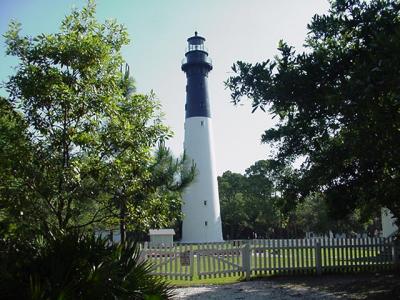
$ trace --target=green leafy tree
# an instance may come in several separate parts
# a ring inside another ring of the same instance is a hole
[[[224,237],[228,239],[283,237],[304,237],[307,231],[319,234],[328,234],[330,230],[334,233],[359,233],[368,231],[372,236],[376,227],[373,223],[374,219],[370,216],[364,218],[359,209],[342,219],[338,220],[332,217],[329,212],[329,208],[324,193],[313,193],[304,198],[301,202],[295,201],[296,184],[297,176],[292,170],[275,160],[261,160],[256,162],[246,170],[244,175],[226,171],[218,179]]]
[[[115,187],[128,186],[131,179],[134,183],[130,189],[117,189],[116,202],[119,209],[119,214],[116,219],[119,224],[121,237],[121,241],[125,240],[128,230],[132,236],[141,237],[146,236],[150,228],[160,228],[173,227],[180,222],[183,217],[181,213],[182,197],[182,192],[193,180],[195,176],[195,169],[194,165],[189,165],[185,155],[179,158],[175,158],[169,149],[161,143],[153,155],[151,160],[146,163],[140,177],[128,171],[123,178],[119,176],[114,176],[109,180],[120,180]]]
[[[94,3],[90,1],[81,11],[75,10],[62,21],[60,32],[52,34],[42,34],[34,37],[20,36],[21,25],[13,21],[5,35],[8,54],[20,58],[16,73],[5,85],[10,96],[7,103],[20,112],[25,125],[25,135],[33,149],[29,167],[32,172],[18,177],[19,186],[24,186],[23,195],[14,198],[16,212],[24,210],[25,205],[18,202],[20,198],[36,204],[35,215],[40,216],[41,227],[55,226],[61,229],[88,225],[115,217],[116,208],[121,193],[125,196],[137,195],[149,173],[145,170],[153,160],[151,151],[160,141],[169,137],[171,132],[161,123],[159,105],[152,95],[135,94],[132,84],[126,80],[120,66],[124,63],[120,51],[122,46],[128,43],[128,35],[125,28],[114,21],[107,21],[103,24],[96,21]],[[133,208],[139,211],[146,208],[146,202]],[[18,161],[16,155],[11,161]],[[22,155],[23,161],[28,155]]]
[[[245,175],[247,183],[247,194],[250,200],[248,209],[249,219],[252,223],[254,233],[256,233],[258,237],[266,237],[277,231],[281,224],[282,217],[279,208],[279,202],[280,196],[278,191],[278,187],[280,183],[278,177],[280,166],[276,161],[270,160],[261,160],[256,162],[245,171]]]
[[[181,212],[182,196],[184,189],[190,185],[196,176],[196,171],[195,164],[189,161],[188,157],[184,154],[178,158],[174,157],[170,150],[160,143],[155,154],[155,161],[149,168],[151,175],[150,180],[145,185],[148,189],[148,193],[153,196],[153,199],[157,199],[154,203],[154,211],[148,216],[152,216],[149,225],[153,228],[158,228],[170,226],[182,220],[183,216]]]
[[[334,219],[329,212],[329,207],[323,194],[319,193],[314,193],[307,196],[302,202],[298,203],[293,213],[295,217],[294,220],[298,235],[304,235],[307,231],[327,235],[330,231],[334,233],[344,233],[351,234],[367,232],[372,236],[374,236],[374,232],[377,228],[373,218],[379,215],[379,211],[368,218],[362,216],[359,209],[356,210],[342,219]]]
[[[113,160],[118,163],[107,169],[104,175],[108,192],[111,196],[113,205],[110,210],[110,214],[114,213],[114,218],[110,219],[109,226],[118,221],[122,243],[126,238],[127,230],[139,237],[147,234],[149,228],[158,228],[170,226],[178,222],[181,218],[180,207],[182,202],[181,195],[183,191],[193,179],[195,174],[194,166],[189,165],[185,155],[180,158],[175,158],[162,142],[158,146],[155,152],[149,155],[152,144],[146,144],[147,140],[139,139],[131,134],[139,134],[143,137],[160,136],[167,132],[165,127],[157,126],[145,126],[151,119],[154,123],[154,114],[159,105],[154,101],[152,93],[150,99],[146,96],[135,94],[135,85],[129,71],[130,66],[126,65],[123,75],[121,85],[123,92],[124,100],[131,105],[125,112],[124,118],[119,118],[119,123],[115,124],[108,141],[113,149]],[[127,139],[137,144],[127,144]],[[156,124],[161,124],[161,120],[156,120]]]
[[[250,98],[254,109],[267,110],[279,119],[278,126],[266,131],[262,138],[264,142],[275,144],[279,150],[277,157],[290,164],[297,157],[306,159],[300,168],[297,189],[292,194],[296,197],[303,198],[313,192],[323,192],[331,210],[337,216],[343,217],[358,207],[367,215],[383,206],[388,207],[400,220],[400,151],[400,110],[399,71],[400,59],[398,54],[400,50],[400,2],[396,0],[377,1],[339,0],[332,2],[328,15],[315,15],[308,27],[309,31],[305,44],[306,52],[297,54],[292,47],[281,41],[279,45],[279,55],[273,59],[254,65],[242,62],[235,63],[232,70],[237,73],[225,82],[231,90],[234,104],[239,103],[244,96]]]
[[[27,125],[21,114],[15,111],[8,101],[4,98],[0,97],[0,197],[0,231],[3,237],[8,233],[12,233],[17,230],[22,231],[28,231],[33,228],[29,225],[41,219],[40,211],[35,215],[28,213],[34,211],[40,206],[40,201],[28,201],[36,196],[31,192],[26,182],[35,174],[32,164],[33,156],[32,154],[33,148],[29,141],[29,135],[27,131]]]
[[[265,237],[273,235],[280,228],[281,222],[281,215],[279,209],[279,203],[275,187],[276,181],[272,174],[275,174],[275,165],[273,161],[266,161],[262,160],[257,162],[246,170],[244,175],[239,174],[228,171],[218,178],[221,207],[221,214],[223,222],[223,232],[227,238],[242,238]]]
[[[328,208],[326,202],[324,198],[321,194],[311,194],[302,202],[298,204],[295,210],[296,226],[304,233],[309,232],[313,232],[319,234],[327,234],[330,230],[334,230],[333,225],[333,220],[329,218],[328,212]]]
[[[225,171],[223,175],[218,177],[219,196],[221,208],[221,215],[224,238],[231,239],[241,238],[247,235],[248,230],[248,225],[250,222],[246,208],[246,202],[248,199],[246,194],[246,179],[243,175],[229,171]]]

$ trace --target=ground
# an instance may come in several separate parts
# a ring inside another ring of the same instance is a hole
[[[278,277],[272,277],[231,284],[221,285],[213,285],[193,287],[177,288],[175,299],[204,299],[211,300],[215,299],[250,300],[266,299],[270,300],[279,299],[364,299],[383,299],[387,300],[400,299],[400,274],[384,274],[376,273],[374,274],[323,275],[318,277],[314,276]]]

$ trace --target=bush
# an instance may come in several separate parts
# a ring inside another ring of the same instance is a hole
[[[31,242],[14,240],[10,241],[1,241],[0,264],[0,299],[61,299],[65,300],[70,299],[167,299],[172,296],[171,287],[163,280],[150,274],[150,265],[140,260],[139,248],[137,244],[128,242],[121,245],[112,245],[103,239],[75,231],[64,234],[49,235],[45,238],[40,237]]]

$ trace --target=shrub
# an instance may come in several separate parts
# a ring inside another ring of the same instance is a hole
[[[129,242],[119,245],[114,245],[101,238],[73,231],[63,234],[51,235],[37,238],[33,241],[1,241],[0,264],[0,299],[61,299],[65,300],[70,299],[167,299],[172,296],[171,287],[163,280],[150,274],[150,265],[140,259],[140,253],[138,244]]]

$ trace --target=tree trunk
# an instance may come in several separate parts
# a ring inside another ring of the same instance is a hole
[[[126,208],[125,203],[121,202],[120,209],[120,216],[119,220],[120,230],[120,244],[125,243],[126,239]]]

